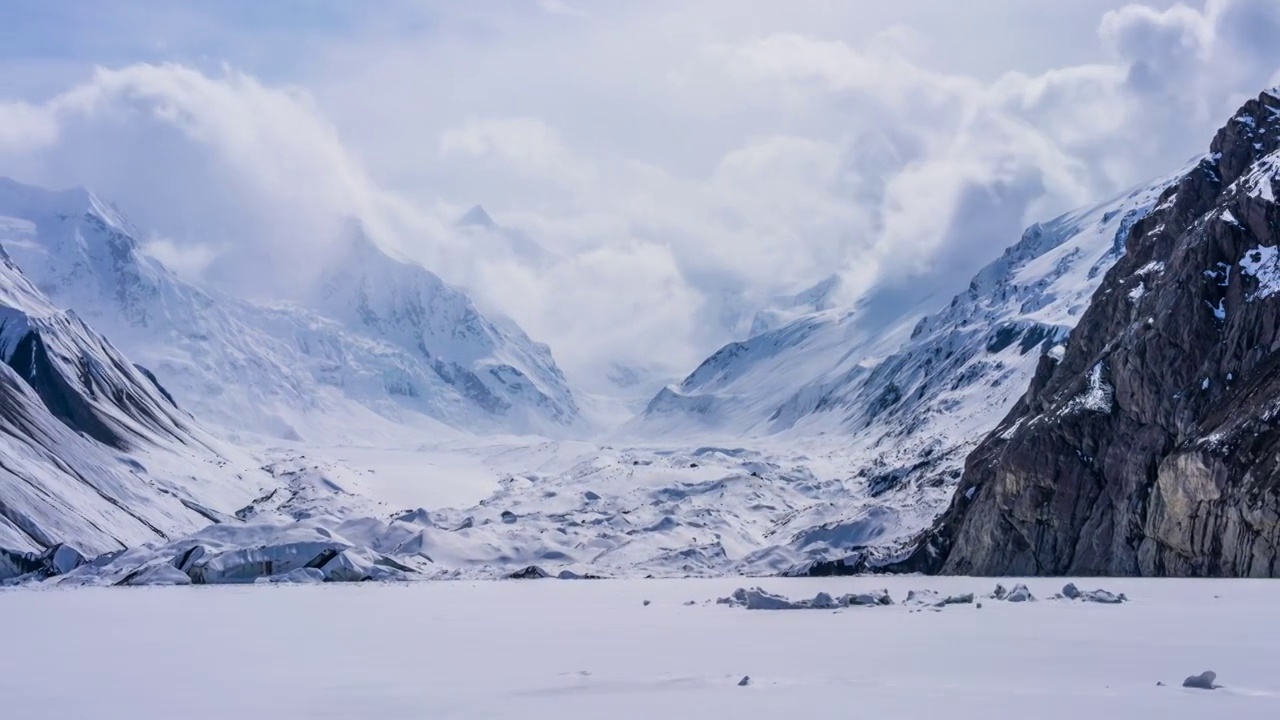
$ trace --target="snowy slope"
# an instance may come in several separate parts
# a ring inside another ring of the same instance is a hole
[[[465,296],[422,268],[395,260],[368,242],[353,243],[352,262],[330,270],[327,289],[307,305],[245,301],[183,281],[140,250],[137,230],[108,205],[84,190],[52,192],[0,179],[0,240],[43,292],[61,306],[74,308],[152,370],[183,405],[205,420],[236,431],[246,430],[287,438],[341,438],[355,422],[393,430],[398,423],[445,433],[439,422],[471,430],[561,431],[577,419],[577,407],[548,350],[509,324],[484,318]]]
[[[957,371],[956,354],[973,355],[982,344],[973,335],[998,328],[1002,339],[992,338],[990,355],[1000,355],[1009,343],[1002,338],[1026,340],[1022,331],[1032,327],[1069,329],[1102,274],[1122,252],[1116,237],[1122,234],[1170,177],[1106,203],[1033,226],[1003,256],[979,272],[965,292],[954,298],[947,309],[928,315],[929,307],[919,302],[903,302],[895,318],[870,318],[867,298],[852,308],[829,307],[830,280],[791,299],[790,308],[819,304],[817,310],[718,350],[679,384],[661,391],[630,429],[635,437],[658,437],[696,430],[715,431],[732,436],[756,436],[777,433],[813,417],[833,429],[863,429],[874,417],[899,404],[894,395],[906,395],[903,381],[888,382],[886,376],[900,374],[904,353],[916,358],[925,348],[949,352],[948,365]],[[757,326],[766,328],[779,311],[773,304],[764,310]],[[912,386],[924,398],[933,394]],[[993,365],[1010,358],[991,358]]]
[[[793,295],[780,296],[773,298],[757,312],[752,321],[748,337],[753,337],[777,328],[805,315],[835,309],[838,305],[837,297],[842,285],[841,278],[837,275],[833,275]]]
[[[210,438],[169,396],[147,371],[134,365],[75,315],[58,310],[32,285],[0,248],[0,431],[0,580],[34,569],[38,553],[64,542],[88,556],[192,532],[250,501],[272,480],[251,469],[247,459]],[[59,563],[78,555],[71,551]]]
[[[195,565],[179,571],[182,578],[247,580],[300,563],[327,566],[336,552],[372,574],[419,577],[501,577],[533,566],[554,573],[665,576],[842,572],[890,558],[943,509],[965,455],[1020,394],[1038,358],[1061,344],[1104,273],[1118,259],[1127,228],[1148,211],[1166,180],[1029,229],[1020,241],[976,276],[968,289],[939,312],[862,322],[858,310],[830,309],[809,314],[717,353],[678,387],[666,390],[609,446],[507,439],[485,445],[474,439],[449,441],[452,452],[479,460],[497,482],[487,497],[446,508],[404,490],[416,483],[434,483],[457,466],[425,453],[393,483],[357,469],[358,458],[336,461],[276,450],[268,467],[285,487],[240,509],[241,525],[230,525],[148,545],[62,579],[72,583],[141,582],[154,567],[180,567],[193,552],[216,569]],[[436,297],[419,271],[370,252],[356,240],[349,272],[326,284],[329,302],[359,308],[354,316],[336,318],[345,328],[364,321],[403,350],[431,325],[419,323]],[[491,332],[464,317],[451,326],[466,334]],[[726,442],[698,439],[737,434]],[[365,459],[391,451],[368,449]]]
[[[424,364],[474,406],[494,416],[507,418],[508,428],[519,431],[537,431],[540,419],[567,426],[573,423],[579,413],[566,381],[546,345],[532,342],[512,321],[502,318],[491,320],[480,313],[466,294],[450,286],[419,265],[394,258],[373,244],[356,225],[351,228],[348,252],[322,279],[317,305],[323,313],[364,334],[390,342]]]
[[[921,317],[910,311],[870,333],[859,320],[859,309],[818,311],[718,351],[681,383],[656,395],[642,417],[631,422],[620,437],[658,442],[692,433],[714,433],[754,447],[783,447],[797,443],[849,473],[838,492],[797,512],[776,528],[776,547],[738,563],[748,570],[797,571],[816,561],[887,555],[933,519],[944,507],[967,453],[1021,396],[1041,354],[1059,350],[1105,273],[1120,256],[1128,229],[1151,208],[1162,189],[1177,178],[1177,173],[1109,201],[1029,228],[1015,245],[977,274],[968,288],[941,311]]]

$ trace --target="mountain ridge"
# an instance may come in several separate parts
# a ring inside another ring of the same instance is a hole
[[[1113,574],[1274,577],[1280,574],[1280,430],[1277,426],[1276,398],[1280,397],[1280,314],[1276,302],[1280,210],[1275,201],[1280,175],[1280,92],[1271,89],[1248,101],[1216,134],[1205,159],[1162,194],[1160,204],[1128,234],[1126,257],[1111,269],[1061,357],[1042,360],[1025,396],[973,452],[948,510],[925,535],[903,569],[981,574]]]
[[[389,256],[366,238],[360,266],[329,268],[328,278],[377,275],[377,279],[396,283],[397,295],[382,294],[375,315],[359,315],[357,290],[340,297],[314,297],[305,303],[248,301],[180,279],[142,251],[136,227],[85,189],[55,192],[7,180],[0,184],[0,239],[41,290],[61,305],[77,308],[148,367],[178,400],[218,426],[286,438],[343,433],[339,415],[355,413],[385,418],[389,427],[421,413],[425,428],[433,421],[466,430],[564,433],[577,422],[577,408],[568,384],[547,349],[507,323],[493,324],[477,310],[466,295],[423,268]],[[478,327],[475,346],[452,341],[436,311]],[[388,327],[388,321],[413,315],[417,329],[401,324]]]

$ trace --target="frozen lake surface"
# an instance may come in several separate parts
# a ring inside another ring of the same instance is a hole
[[[0,614],[7,619],[0,665],[3,718],[113,720],[343,718],[788,718],[792,717],[961,718],[1280,718],[1280,622],[1280,581],[1076,580],[1081,589],[1100,587],[1127,594],[1131,602],[1116,606],[1048,600],[1066,581],[1027,579],[1037,602],[950,606],[938,611],[903,606],[907,590],[989,594],[997,582],[986,578],[880,578],[451,582],[355,585],[11,590],[0,592]],[[835,610],[753,611],[707,603],[752,584],[796,598],[888,587],[896,606]],[[1212,669],[1223,687],[1209,692],[1180,687],[1185,676]]]

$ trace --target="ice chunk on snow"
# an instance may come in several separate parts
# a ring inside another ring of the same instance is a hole
[[[738,588],[730,596],[719,598],[716,603],[753,610],[831,609],[836,607],[859,606],[879,606],[892,604],[892,600],[886,590],[879,590],[866,593],[851,593],[836,599],[826,592],[818,592],[813,599],[793,601],[784,596],[770,593],[758,587],[750,589]]]
[[[61,543],[50,548],[42,554],[40,559],[48,570],[54,574],[61,575],[68,573],[86,562],[86,558],[77,548],[65,543]]]
[[[884,605],[892,605],[893,601],[887,590],[883,589],[864,593],[857,593],[846,595],[841,598],[841,605],[873,606]]]
[[[1062,596],[1067,599],[1104,604],[1119,604],[1128,600],[1124,593],[1116,594],[1100,589],[1089,591],[1082,591],[1078,589],[1076,585],[1072,583],[1068,583],[1063,589]]]
[[[323,565],[320,569],[326,580],[337,582],[358,582],[371,577],[374,565],[373,561],[367,554],[352,548],[340,552]]]
[[[943,601],[936,591],[929,590],[910,590],[903,602],[904,605],[913,606],[939,607],[943,605]]]
[[[766,610],[797,609],[799,605],[784,596],[774,594],[757,587],[750,589],[738,588],[730,596],[718,599],[716,603],[739,607],[743,607],[750,610],[762,609]]]
[[[125,586],[180,586],[193,584],[191,578],[185,573],[166,562],[156,562],[130,574],[117,584]]]
[[[1006,590],[1002,585],[998,585],[991,596],[995,599],[1011,602],[1021,602],[1034,601],[1035,598],[1025,584],[1016,584],[1012,590]]]
[[[1115,594],[1105,590],[1097,589],[1099,590],[1085,591],[1081,593],[1081,599],[1087,602],[1092,602],[1104,604],[1120,604],[1128,599],[1123,593]]]
[[[318,568],[300,568],[281,575],[258,578],[254,584],[313,584],[325,582],[325,574]]]

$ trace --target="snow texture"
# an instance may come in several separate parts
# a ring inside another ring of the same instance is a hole
[[[1239,262],[1242,274],[1254,279],[1256,283],[1255,289],[1249,297],[1250,301],[1268,298],[1280,292],[1280,249],[1273,246],[1260,246],[1246,252]]]
[[[137,720],[260,718],[418,719],[737,718],[744,720],[830,716],[833,708],[856,707],[859,717],[989,720],[1000,707],[1039,720],[1094,718],[1275,718],[1280,689],[1271,656],[1280,643],[1280,625],[1272,621],[1280,590],[1276,583],[1211,580],[1114,580],[1135,602],[1103,608],[1062,602],[994,603],[925,613],[904,605],[834,612],[747,612],[713,604],[684,605],[687,599],[725,596],[741,582],[724,580],[446,583],[309,587],[84,589],[73,592],[0,592],[0,612],[11,619],[3,643],[9,662],[0,678],[5,717],[39,720],[82,718]],[[812,597],[821,589],[838,596],[885,587],[898,598],[921,584],[921,578],[770,579],[770,589],[794,597]],[[927,580],[939,594],[958,595],[989,590],[988,579],[934,578]],[[1212,692],[1180,687],[1184,676],[1213,667],[1226,685]],[[1046,594],[1067,581],[1027,580],[1032,589]]]

